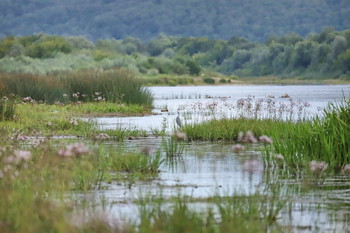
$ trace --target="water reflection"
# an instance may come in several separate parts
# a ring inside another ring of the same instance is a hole
[[[180,109],[180,113],[184,121],[191,123],[202,121],[213,117],[213,113],[217,117],[233,117],[239,115],[239,109],[230,107],[237,105],[237,101],[241,99],[251,97],[254,101],[254,106],[261,99],[267,100],[268,99],[275,103],[276,110],[275,115],[279,116],[278,110],[290,105],[290,98],[292,98],[294,104],[310,104],[310,106],[304,109],[303,116],[311,117],[320,112],[328,103],[341,100],[344,95],[349,97],[350,93],[350,85],[322,85],[317,86],[313,85],[309,86],[286,86],[254,85],[250,86],[197,86],[175,87],[149,87],[154,94],[155,99],[154,104],[154,113],[158,115],[139,117],[108,117],[94,118],[102,128],[107,129],[119,128],[127,127],[143,129],[150,132],[154,129],[161,129],[165,121],[168,132],[176,127],[175,119],[178,109]],[[264,114],[268,117],[274,113],[265,112],[260,114]],[[296,105],[294,114],[297,118],[298,110]],[[199,105],[203,107],[204,111],[198,111]],[[215,107],[215,111],[210,112],[211,105]],[[289,98],[282,98],[287,92]],[[161,109],[168,109],[162,113]]]
[[[278,223],[282,225],[285,232],[349,232],[350,214],[350,176],[339,175],[329,177],[321,182],[305,173],[286,171],[282,169],[268,169],[263,166],[262,156],[257,145],[247,145],[244,151],[237,152],[232,149],[233,144],[198,142],[185,145],[184,153],[181,161],[174,166],[164,163],[158,176],[154,177],[150,180],[120,180],[105,185],[106,189],[92,192],[93,195],[103,198],[111,207],[110,211],[118,216],[135,216],[136,204],[132,201],[146,194],[158,196],[161,192],[163,197],[167,198],[179,195],[186,195],[196,198],[201,199],[217,195],[243,194],[250,195],[260,192],[268,195],[279,194],[276,198],[286,201],[278,218]],[[302,103],[307,102],[311,105],[308,110],[310,115],[319,113],[319,108],[325,107],[329,101],[338,101],[345,95],[349,97],[350,85],[341,86],[256,86],[184,87],[161,87],[151,88],[155,95],[155,113],[160,115],[141,117],[111,118],[97,118],[98,123],[102,128],[135,127],[147,130],[160,129],[165,121],[169,132],[174,129],[177,110],[182,106],[189,106],[187,112],[199,101],[204,105],[219,101],[223,103],[235,103],[242,97],[253,96],[257,99],[266,97],[283,102],[288,102],[288,99],[279,97],[286,93]],[[118,143],[105,141],[105,146],[120,147],[126,150],[149,147],[155,150],[162,149],[162,138],[149,137]],[[197,116],[187,114],[188,120],[195,121]],[[168,112],[160,112],[164,108],[168,109]],[[205,119],[204,112],[199,119]]]
[[[186,144],[182,162],[173,167],[163,164],[159,175],[150,179],[140,180],[118,180],[106,185],[104,190],[97,190],[90,193],[94,199],[102,198],[110,206],[109,210],[115,218],[137,218],[137,205],[134,201],[146,195],[159,197],[160,195],[165,199],[180,195],[189,196],[195,199],[202,200],[217,195],[223,196],[238,195],[253,195],[258,192],[285,202],[284,206],[278,217],[278,222],[286,232],[346,232],[347,227],[350,220],[350,178],[343,175],[327,177],[321,185],[316,185],[315,178],[307,174],[295,173],[281,169],[269,169],[263,167],[262,155],[259,151],[259,145],[246,145],[246,150],[237,153],[232,150],[232,144],[199,142]],[[126,150],[134,150],[143,146],[150,146],[156,149],[161,149],[162,138],[144,138],[118,143],[106,141],[106,146],[122,148]],[[200,208],[204,203],[200,201],[192,204],[194,208]],[[250,161],[255,161],[252,168],[245,168]]]

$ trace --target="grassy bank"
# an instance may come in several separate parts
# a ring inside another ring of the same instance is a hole
[[[81,136],[83,137],[99,139],[101,134],[108,134],[109,140],[123,140],[130,136],[143,136],[146,134],[143,130],[118,128],[114,130],[99,130],[96,124],[92,121],[85,120],[81,117],[90,116],[116,116],[141,115],[150,114],[150,109],[139,105],[130,105],[102,102],[97,102],[95,103],[89,103],[58,105],[53,105],[33,103],[18,103],[12,105],[14,109],[13,114],[10,120],[6,120],[0,121],[0,128],[5,134],[9,134],[13,137],[26,136],[40,136],[63,135]]]

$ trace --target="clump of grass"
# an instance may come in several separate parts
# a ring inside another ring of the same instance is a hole
[[[66,107],[67,111],[76,113],[77,114],[86,115],[84,114],[91,115],[113,115],[119,116],[136,115],[144,115],[149,114],[150,110],[149,106],[145,106],[133,104],[117,104],[104,101],[102,102],[93,102],[95,103],[90,102],[86,103],[76,104],[67,105]]]
[[[131,153],[126,153],[122,154],[116,153],[110,153],[111,165],[111,171],[124,172],[139,174],[158,174],[160,165],[165,161],[161,157],[160,150],[153,155],[147,155],[135,152]]]
[[[275,152],[284,155],[287,164],[294,167],[304,167],[308,166],[309,162],[313,160],[320,161],[324,161],[334,168],[338,171],[346,164],[350,162],[349,154],[350,152],[350,144],[349,140],[350,134],[350,99],[345,99],[338,103],[330,103],[324,110],[322,115],[315,118],[309,122],[298,123],[293,127],[285,127],[274,134],[276,140],[274,140],[273,147]],[[288,138],[282,136],[288,134]]]
[[[182,129],[187,135],[190,140],[198,140],[217,141],[221,140],[238,141],[240,132],[245,132],[249,130],[258,137],[265,135],[271,137],[273,142],[271,146],[264,146],[266,163],[270,165],[274,158],[274,154],[281,154],[287,166],[291,168],[302,169],[307,167],[312,160],[319,161],[323,161],[329,164],[329,168],[335,168],[336,171],[340,171],[343,166],[350,163],[349,152],[350,154],[350,144],[348,139],[350,138],[350,99],[344,99],[339,103],[330,103],[321,116],[317,116],[311,120],[297,121],[290,120],[286,121],[275,119],[237,118],[235,119],[215,119],[198,124],[186,124]]]
[[[253,134],[258,137],[264,135],[270,135],[284,127],[293,127],[295,124],[292,122],[285,122],[280,120],[264,119],[235,118],[237,119],[215,119],[205,122],[198,124],[187,124],[181,129],[186,133],[189,140],[194,140],[217,141],[223,140],[228,141],[237,141],[240,132],[252,131]]]
[[[15,102],[13,98],[10,98],[10,99],[4,96],[0,100],[0,121],[13,120],[15,115],[15,111],[16,107]]]
[[[184,148],[184,142],[180,141],[173,137],[171,137],[167,139],[163,138],[162,145],[163,148],[166,154],[166,157],[171,160],[172,159],[178,158],[182,158],[182,156]]]

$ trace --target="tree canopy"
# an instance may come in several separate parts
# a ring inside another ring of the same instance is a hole
[[[229,39],[233,36],[244,37],[252,41],[264,41],[271,35],[281,36],[293,31],[303,37],[310,33],[318,33],[326,26],[331,26],[337,30],[344,30],[350,27],[350,2],[346,0],[241,0],[211,0],[207,1],[197,0],[92,0],[0,0],[0,37],[11,35],[30,35],[43,32],[48,34],[61,35],[80,35],[93,40],[103,38],[108,39],[112,38],[123,39],[130,36],[146,40],[156,37],[160,32],[168,35],[186,37],[204,37],[212,39]],[[298,39],[289,37],[292,41]]]

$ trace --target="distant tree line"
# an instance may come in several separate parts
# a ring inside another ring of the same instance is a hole
[[[348,29],[350,22],[350,7],[349,0],[222,0],[209,1],[197,0],[98,0],[0,0],[0,36],[13,35],[30,35],[40,33],[59,35],[81,35],[92,40],[113,38],[122,39],[132,36],[144,40],[152,39],[161,33],[174,36],[187,37],[204,37],[214,39],[229,39],[234,35],[238,37],[244,37],[251,41],[263,42],[271,35],[281,36],[289,32],[294,32],[304,37],[309,33],[319,33],[326,26],[331,26],[338,30]]]
[[[83,37],[66,37],[41,34],[20,37],[10,36],[5,37],[0,40],[0,71],[7,72],[17,72],[42,73],[56,71],[74,70],[91,68],[100,69],[109,69],[117,67],[124,67],[133,72],[147,75],[168,74],[174,74],[179,75],[183,74],[198,75],[204,70],[213,71],[241,76],[253,76],[276,75],[282,77],[327,78],[350,78],[350,30],[336,31],[332,28],[326,27],[318,34],[313,34],[303,37],[295,33],[289,33],[279,37],[271,36],[263,43],[253,42],[241,37],[233,37],[228,40],[218,40],[199,37],[175,37],[162,34],[151,40],[145,41],[131,37],[120,40],[112,39],[103,39],[93,42]]]

